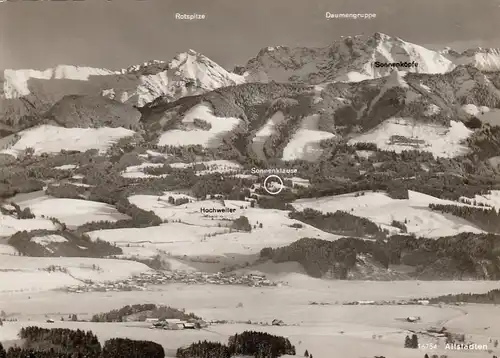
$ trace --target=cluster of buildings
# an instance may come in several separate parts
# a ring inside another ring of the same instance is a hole
[[[152,323],[151,329],[179,330],[188,329],[199,329],[207,327],[208,325],[207,323],[201,320],[186,321],[179,319],[168,319],[160,320],[157,318],[147,318],[146,322]]]
[[[384,301],[363,300],[360,300],[358,301],[352,301],[343,303],[343,305],[429,305],[431,301],[427,300],[408,300],[392,301],[388,301],[382,300]]]
[[[131,291],[146,290],[147,286],[174,283],[197,284],[234,285],[241,285],[251,287],[278,286],[282,284],[268,280],[264,275],[249,274],[241,275],[237,275],[233,273],[214,273],[192,272],[176,271],[158,272],[144,273],[121,281],[100,283],[91,283],[81,286],[66,287],[65,292],[70,292],[77,293],[99,291],[103,292],[114,291]]]

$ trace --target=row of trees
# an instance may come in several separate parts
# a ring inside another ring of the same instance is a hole
[[[20,329],[19,336],[23,341],[22,347],[11,347],[6,351],[0,343],[0,358],[110,358],[165,358],[165,353],[163,347],[156,343],[149,341],[134,340],[119,338],[115,338],[107,340],[102,347],[97,338],[91,331],[73,330],[59,328],[49,329],[31,326]]]
[[[289,213],[289,217],[303,222],[324,231],[340,235],[364,237],[365,236],[383,236],[382,230],[374,223],[368,219],[360,217],[358,217],[343,211],[337,211],[334,213],[324,213],[307,207],[304,211],[292,211]]]
[[[46,351],[53,350],[59,353],[75,353],[97,357],[102,353],[102,348],[96,335],[90,331],[74,330],[58,328],[48,329],[32,326],[22,328],[19,333],[19,337],[24,340],[23,349],[34,349],[42,351]]]
[[[267,333],[251,331],[247,331],[230,337],[227,346],[218,342],[201,341],[197,343],[192,344],[188,347],[184,348],[178,348],[176,358],[190,358],[194,357],[207,358],[230,358],[234,356],[249,356],[257,358],[276,358],[285,355],[295,355],[296,351],[294,347],[287,338],[273,335]]]
[[[454,303],[461,302],[465,303],[486,304],[500,304],[500,289],[495,289],[484,293],[472,293],[452,294],[430,298],[428,298],[429,302],[436,304],[441,302],[448,303]]]
[[[451,214],[465,219],[485,231],[500,234],[500,213],[494,208],[482,208],[467,206],[433,204],[429,204],[429,208],[432,210]]]

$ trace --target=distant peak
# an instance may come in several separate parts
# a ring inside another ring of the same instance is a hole
[[[379,32],[375,32],[373,36],[374,39],[382,41],[391,39],[392,37],[384,33]]]

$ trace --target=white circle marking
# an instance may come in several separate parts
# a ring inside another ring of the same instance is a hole
[[[265,191],[270,194],[272,195],[276,195],[280,193],[283,189],[284,188],[284,184],[282,180],[279,176],[272,174],[265,178],[264,183],[263,183]],[[271,192],[267,187],[267,181],[272,178],[274,178],[278,179],[281,185],[281,186],[277,192]]]

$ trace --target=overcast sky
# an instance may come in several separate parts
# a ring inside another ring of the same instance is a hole
[[[419,44],[444,46],[450,44],[461,49],[465,46],[500,46],[500,0],[132,0],[34,1],[23,0],[16,2],[0,2],[0,68],[45,68],[61,64],[69,64],[119,68],[153,59],[170,60],[175,54],[191,48],[206,55],[229,69],[238,64],[243,64],[263,47],[277,45],[325,46],[344,35],[369,34],[379,31]],[[376,13],[376,20],[325,20],[325,11]],[[208,18],[203,21],[174,21],[175,12],[188,13],[205,13]]]

